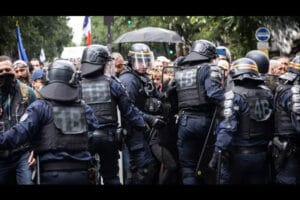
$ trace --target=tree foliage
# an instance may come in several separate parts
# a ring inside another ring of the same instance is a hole
[[[249,51],[257,48],[257,42],[255,36],[255,32],[258,28],[263,26],[269,28],[272,33],[272,43],[276,44],[280,51],[284,51],[284,46],[289,42],[291,47],[295,39],[293,36],[299,27],[300,17],[294,16],[290,17],[286,16],[114,16],[114,23],[112,26],[112,37],[113,41],[126,32],[148,26],[160,27],[176,31],[180,35],[184,38],[187,46],[191,46],[193,41],[200,39],[205,39],[213,41],[217,45],[227,46],[231,51],[235,59],[243,56]],[[103,25],[103,20],[97,20],[100,30],[96,28],[98,41],[106,44],[107,27]],[[113,44],[113,49],[117,50],[118,48],[117,44]],[[128,25],[127,21],[130,17],[132,24]],[[124,46],[131,46],[125,43]]]
[[[67,26],[67,22],[68,18],[65,16],[6,16],[0,18],[0,32],[1,30],[0,39],[0,53],[11,56],[14,59],[18,59],[18,55],[16,35],[16,22],[18,21],[20,28],[21,35],[24,48],[25,48],[28,59],[34,58],[39,56],[41,48],[44,48],[47,60],[51,60],[56,57],[59,57],[62,51],[64,46],[67,46],[71,44],[72,36],[72,29]]]

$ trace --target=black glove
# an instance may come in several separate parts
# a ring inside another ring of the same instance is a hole
[[[158,115],[157,116],[149,115],[149,118],[147,122],[148,122],[151,127],[156,128],[161,128],[165,126],[166,124],[163,117]]]
[[[125,135],[123,133],[123,128],[119,127],[118,127],[115,134],[115,139],[117,146],[120,151],[122,151],[124,141],[125,137]]]
[[[218,158],[219,154],[216,150],[213,154],[211,159],[208,165],[209,167],[210,168],[214,170],[217,170],[218,160]]]
[[[167,86],[168,87],[165,93],[166,98],[170,97],[176,90],[176,82],[173,80],[171,80]]]

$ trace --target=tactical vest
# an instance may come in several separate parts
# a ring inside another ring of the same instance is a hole
[[[197,79],[197,75],[199,71],[203,66],[203,65],[195,66],[193,66],[176,70],[175,73],[176,89],[178,97],[178,106],[180,110],[183,109],[202,106],[203,107],[207,105],[208,103],[205,97],[206,97],[204,85]]]
[[[117,121],[117,108],[116,110],[117,104],[115,98],[112,97],[111,93],[110,82],[111,80],[107,77],[103,75],[99,77],[91,79],[83,79],[82,82],[82,96],[84,101],[89,105],[90,105],[94,112],[97,118],[101,120],[101,122],[106,123],[116,123]]]
[[[35,138],[33,143],[35,148],[34,148],[36,152],[57,151],[76,152],[83,151],[88,149],[88,130],[87,126],[86,115],[83,104],[79,103],[75,103],[71,105],[66,106],[62,104],[46,101],[48,105],[52,108],[52,118],[49,124],[45,125],[38,136]]]
[[[291,135],[296,134],[296,132],[293,127],[292,125],[291,116],[290,118],[291,114],[292,113],[288,112],[281,107],[279,105],[278,100],[278,96],[279,96],[284,92],[287,90],[291,89],[292,85],[286,84],[281,84],[276,88],[275,103],[275,112],[274,116],[275,120],[274,119],[275,131],[274,135]]]
[[[138,99],[139,103],[139,105],[136,104],[137,107],[144,112],[155,115],[160,114],[163,112],[162,108],[162,104],[161,100],[157,97],[157,89],[154,84],[152,80],[151,80],[145,75],[141,75],[139,74],[135,71],[131,69],[125,69],[122,74],[129,73],[133,74],[140,82],[140,86],[139,90],[140,98]]]
[[[272,133],[272,125],[272,114],[273,110],[269,102],[269,99],[271,91],[263,88],[257,88],[253,89],[237,86],[233,87],[233,92],[240,95],[245,99],[249,106],[246,111],[240,115],[239,123],[237,132],[240,137],[245,139],[269,137]]]

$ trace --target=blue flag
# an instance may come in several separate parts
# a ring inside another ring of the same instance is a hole
[[[19,59],[24,60],[22,61],[28,62],[28,60],[25,50],[23,46],[21,37],[20,32],[20,28],[17,24],[16,30],[17,42],[19,55]]]

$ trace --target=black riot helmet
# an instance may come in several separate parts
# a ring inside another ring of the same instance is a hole
[[[249,58],[241,58],[233,62],[231,67],[230,74],[233,80],[244,81],[242,80],[249,79],[259,81],[263,81],[263,80],[260,76],[258,71],[258,67],[255,61]]]
[[[70,61],[64,60],[55,60],[48,68],[46,72],[46,86],[42,88],[40,92],[42,96],[46,99],[50,99],[60,101],[70,101],[78,99],[79,92],[78,87],[78,82],[76,74],[76,67]]]
[[[294,74],[300,75],[300,56],[296,56],[289,64],[288,71],[289,72],[296,73]]]
[[[193,44],[190,52],[186,57],[184,61],[183,62],[202,61],[213,59],[217,57],[216,47],[214,44],[207,40],[195,40]]]
[[[268,73],[269,67],[269,60],[266,54],[261,51],[257,50],[252,50],[247,53],[245,57],[248,58],[249,58],[255,61],[258,67],[258,69],[259,73],[264,74]]]
[[[112,60],[112,58],[108,49],[107,46],[99,45],[100,44],[95,44],[89,46],[84,49],[81,60],[81,70],[82,76],[85,76],[93,73],[100,70],[104,70],[104,65],[110,61]]]
[[[154,63],[154,57],[153,53],[150,49],[149,46],[143,43],[136,43],[132,45],[128,53],[128,63],[130,67],[135,70],[140,72],[141,70],[143,71],[149,68],[153,67]]]

